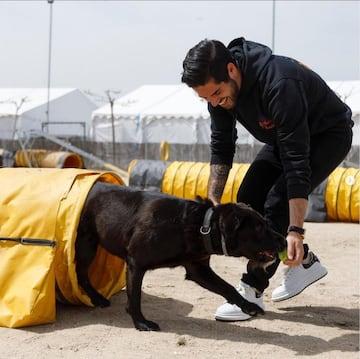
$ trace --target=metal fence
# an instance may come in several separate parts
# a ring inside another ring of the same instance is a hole
[[[112,142],[97,142],[86,140],[79,138],[67,138],[66,142],[84,151],[101,159],[106,162],[127,170],[132,160],[161,160],[160,143],[147,144],[125,143],[115,143],[115,147]],[[187,145],[181,144],[171,144],[168,161],[183,161],[206,162],[210,162],[210,149],[208,144],[191,144]],[[258,145],[238,144],[234,158],[234,163],[251,163],[262,145]],[[39,136],[26,144],[26,149],[43,149],[52,151],[67,150],[59,145]],[[353,167],[359,167],[359,146],[353,146],[350,151],[345,160]],[[12,140],[0,140],[1,148],[11,151],[22,149],[18,141]],[[85,168],[97,168],[97,163],[88,159],[84,158],[84,164]]]

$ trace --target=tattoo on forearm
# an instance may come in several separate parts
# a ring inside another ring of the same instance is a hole
[[[218,203],[220,203],[220,202],[223,192],[228,176],[230,170],[230,166],[220,164],[210,165],[210,177],[209,182],[208,197],[212,200]]]

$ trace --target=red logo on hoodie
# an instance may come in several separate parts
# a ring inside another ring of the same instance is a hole
[[[264,120],[262,120],[258,122],[260,127],[266,130],[274,129],[275,125],[272,120],[266,119]]]

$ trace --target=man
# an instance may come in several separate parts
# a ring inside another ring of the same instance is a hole
[[[305,232],[303,228],[308,196],[342,161],[350,149],[352,141],[352,128],[351,111],[326,84],[320,76],[296,60],[287,57],[273,55],[269,47],[239,38],[232,41],[227,47],[217,40],[204,40],[189,50],[183,62],[182,81],[195,90],[199,96],[207,100],[211,121],[211,165],[208,195],[215,205],[219,204],[235,153],[236,131],[236,121],[240,122],[255,138],[264,144],[249,168],[238,191],[237,201],[246,203],[265,216],[274,229],[286,236],[288,261],[283,262],[289,267],[280,286],[272,292],[272,301],[279,301],[288,299],[300,293],[308,286],[326,275],[327,270],[303,242]],[[264,308],[262,294],[267,287],[279,264],[278,259],[267,268],[259,267],[256,262],[250,260],[239,284],[239,290],[246,299]],[[226,321],[245,320],[251,318],[235,305],[226,303],[217,308],[215,319]]]

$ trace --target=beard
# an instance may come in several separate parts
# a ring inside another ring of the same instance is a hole
[[[239,92],[238,85],[237,87],[236,81],[230,78],[229,83],[230,95],[222,99],[222,101],[220,101],[219,106],[227,110],[230,110],[234,108],[236,104],[236,100],[238,96]]]

